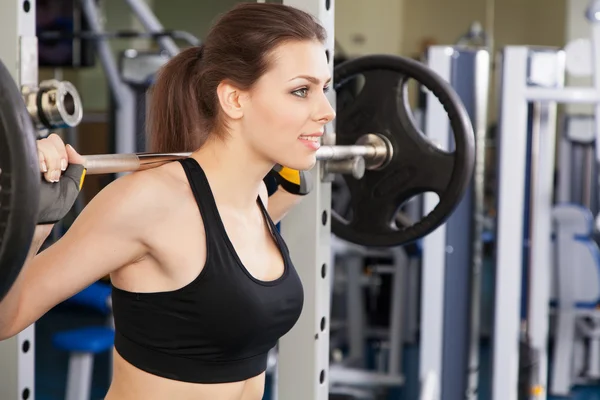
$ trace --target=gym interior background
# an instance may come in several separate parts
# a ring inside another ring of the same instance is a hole
[[[335,3],[335,21],[336,57],[341,60],[371,54],[391,54],[422,59],[429,46],[440,45],[454,46],[478,22],[487,36],[491,50],[487,124],[490,134],[486,144],[486,178],[493,180],[496,175],[494,129],[498,120],[499,95],[497,52],[505,46],[527,46],[561,48],[577,38],[589,38],[592,32],[585,14],[590,0],[457,0],[449,2],[434,0],[340,0]],[[68,302],[53,309],[36,324],[36,399],[65,399],[70,353],[60,349],[55,334],[76,328],[106,325],[107,315],[102,308]],[[73,82],[83,101],[84,117],[76,132],[76,147],[81,154],[112,153],[111,99],[104,72],[97,60],[93,65],[79,68],[61,67],[40,67],[40,80],[56,78]],[[212,20],[237,2],[231,0],[171,1],[145,0],[165,28],[189,32],[202,40]],[[419,325],[406,329],[402,354],[403,383],[397,385],[383,385],[379,388],[347,388],[348,398],[419,399]],[[491,255],[493,244],[487,244],[482,274],[481,307],[481,343],[478,394],[466,398],[491,399],[490,343],[491,316],[494,312],[494,265]],[[363,280],[364,302],[357,305],[368,311],[369,316],[363,323],[372,327],[387,324],[391,298],[391,279],[384,273],[378,274],[379,280],[373,278],[373,265],[381,261],[373,258],[363,259],[364,269],[359,278]],[[600,386],[595,386],[600,374],[594,358],[600,360],[600,352],[593,344],[596,336],[588,335],[581,351],[597,352],[585,358],[583,369],[595,370],[570,387],[567,399],[600,399]],[[99,0],[98,5],[106,31],[144,30],[124,0]],[[385,364],[387,341],[368,338],[360,347],[364,352],[357,364],[374,371]],[[102,399],[108,384],[110,371],[107,351],[95,354],[91,398]],[[117,55],[128,49],[156,52],[156,43],[147,39],[109,40],[111,48]],[[110,177],[90,176],[86,180],[81,200],[82,205],[91,199]],[[559,108],[559,115],[593,116],[593,106],[570,104]],[[345,358],[350,351],[348,344],[341,342],[337,349],[332,338],[332,359]],[[591,77],[576,77],[566,74],[566,84],[590,85]],[[57,7],[69,1],[55,0],[46,2],[38,1],[39,5]],[[337,305],[334,291],[333,307],[337,307],[347,297],[341,289]],[[563,130],[562,119],[558,117],[557,138]],[[349,307],[342,312],[351,321],[353,309]],[[271,391],[268,384],[264,399],[271,399]],[[491,204],[495,196],[492,191],[486,200]],[[420,286],[417,279],[410,284],[413,288]],[[560,398],[547,394],[549,399]]]

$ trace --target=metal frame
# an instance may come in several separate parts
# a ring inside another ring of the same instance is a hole
[[[291,211],[281,223],[280,228],[304,287],[304,304],[302,313],[294,328],[280,339],[276,372],[277,398],[288,400],[324,400],[328,398],[330,377],[329,372],[329,356],[331,273],[334,267],[330,264],[331,258],[331,183],[320,179],[322,175],[322,164],[318,163],[312,171],[316,183],[313,191],[296,207]],[[283,4],[299,8],[314,15],[326,29],[327,35],[326,49],[329,55],[329,69],[333,77],[334,43],[334,0],[283,0]],[[323,140],[324,144],[335,144],[331,134],[334,126],[332,122],[326,128],[326,134]],[[331,104],[335,106],[335,93],[331,90],[328,96]]]
[[[497,218],[495,313],[493,340],[492,400],[517,400],[519,349],[519,340],[527,340],[538,355],[535,387],[540,394],[531,398],[546,398],[547,348],[551,268],[551,214],[553,202],[553,186],[555,139],[556,103],[572,101],[584,102],[592,97],[591,89],[563,88],[565,67],[564,51],[511,46],[504,48],[502,66],[501,111],[499,116]],[[522,313],[527,315],[521,322]]]
[[[440,76],[451,84],[461,98],[470,116],[476,133],[477,149],[477,165],[473,180],[466,195],[448,221],[423,239],[422,278],[421,293],[428,293],[422,297],[421,307],[420,380],[424,381],[431,372],[440,379],[435,399],[440,399],[442,392],[444,400],[461,399],[476,399],[479,367],[479,315],[482,238],[484,145],[487,125],[487,115],[490,53],[484,49],[466,49],[461,47],[433,46],[428,51],[428,66]],[[425,115],[425,134],[445,149],[452,149],[453,141],[446,112],[433,94],[428,93]],[[437,204],[437,197],[427,194],[425,198],[424,210],[425,214]]]
[[[334,254],[336,271],[335,280],[345,282],[346,320],[342,322],[345,332],[344,339],[347,343],[347,355],[341,360],[330,364],[330,394],[352,394],[361,398],[372,398],[377,389],[399,387],[406,383],[402,368],[406,299],[407,285],[406,280],[407,270],[413,266],[416,257],[411,257],[403,246],[386,249],[372,249],[342,241],[342,240],[332,235],[332,254]],[[392,282],[388,328],[369,327],[366,321],[366,311],[364,305],[364,288],[365,282],[362,270],[366,258],[376,258],[392,260],[392,265],[370,265],[371,277],[387,274],[391,276]],[[376,358],[377,367],[373,370],[366,370],[365,357],[366,341],[370,338],[382,339],[382,343]],[[330,337],[335,344],[336,336]]]
[[[443,224],[434,231],[422,239],[423,247],[421,269],[421,313],[419,378],[421,382],[429,373],[434,373],[438,380],[436,395],[436,400],[440,398],[439,381],[441,377],[442,364],[443,340],[444,331],[443,326],[444,317],[443,312],[443,306],[445,271],[445,241],[447,225]],[[425,128],[424,132],[430,140],[435,142],[443,149],[449,149],[449,125],[445,111],[442,105],[432,93],[428,93],[424,121]],[[430,67],[435,67],[437,72],[445,81],[449,82],[451,74],[451,59],[446,52],[432,48],[429,53],[428,60]],[[437,197],[433,194],[429,193],[424,196],[423,207],[424,216],[433,209],[438,202]]]
[[[0,58],[10,72],[19,87],[26,85],[37,87],[38,82],[36,25],[35,4],[34,0],[27,2],[30,7],[26,7],[24,1],[4,0],[0,3],[2,40],[0,40]],[[35,344],[34,337],[35,329],[33,323],[19,334],[9,339],[0,342],[0,398],[5,399],[35,399],[35,385],[34,366]]]

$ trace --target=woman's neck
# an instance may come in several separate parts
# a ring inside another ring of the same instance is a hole
[[[202,167],[208,178],[213,192],[220,202],[241,209],[247,209],[256,207],[256,202],[264,177],[274,166],[254,152],[241,140],[226,140],[216,139],[208,141],[198,150],[192,154]]]

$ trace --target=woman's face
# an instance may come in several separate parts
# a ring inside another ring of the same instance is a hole
[[[326,96],[329,87],[330,75],[324,46],[316,41],[295,41],[282,44],[271,53],[271,69],[260,78],[249,94],[243,106],[243,116],[240,121],[243,135],[255,151],[270,161],[298,170],[307,170],[313,167],[316,161],[316,152],[320,144],[325,125],[334,119],[335,112]]]

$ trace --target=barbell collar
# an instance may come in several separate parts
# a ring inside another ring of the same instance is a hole
[[[340,160],[327,160],[324,164],[324,168],[326,173],[338,174],[345,174],[352,175],[356,179],[360,179],[364,176],[365,170],[365,162],[364,157],[356,156],[350,159]]]
[[[38,87],[22,86],[21,90],[26,107],[38,132],[50,131],[78,126],[82,119],[83,115],[83,111],[82,102],[78,92],[74,85],[66,81],[60,81],[52,79],[41,82]]]
[[[365,157],[365,168],[369,170],[378,170],[387,166],[390,162],[394,154],[393,147],[389,139],[382,135],[371,133],[362,136],[358,139],[357,144],[359,146],[363,146],[370,149],[370,154]]]
[[[105,174],[138,171],[157,167],[163,164],[180,159],[189,157],[192,153],[188,152],[181,153],[138,153],[122,154],[92,155],[84,156],[87,175]],[[317,151],[317,160],[352,160],[357,158],[365,158],[365,168],[370,169],[383,168],[389,161],[393,153],[390,142],[382,136],[375,134],[368,134],[359,140],[360,144],[348,146],[322,146]]]

